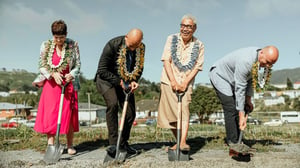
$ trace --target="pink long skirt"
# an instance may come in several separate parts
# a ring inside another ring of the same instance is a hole
[[[41,133],[46,134],[56,134],[58,115],[60,103],[61,91],[61,86],[57,85],[53,78],[50,80],[46,80],[43,89],[40,99],[37,114],[34,130]],[[74,132],[79,132],[78,109],[78,98],[77,91],[74,90],[72,83],[70,83],[65,90],[63,105],[61,121],[60,134],[67,134],[69,130],[70,124],[72,124]]]

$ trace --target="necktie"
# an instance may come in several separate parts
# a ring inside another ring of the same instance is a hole
[[[131,72],[132,57],[132,52],[130,50],[126,56],[126,67],[129,72]]]

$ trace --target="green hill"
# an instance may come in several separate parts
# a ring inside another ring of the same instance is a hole
[[[0,91],[5,91],[14,90],[23,91],[36,90],[38,89],[34,87],[33,88],[31,84],[37,74],[35,73],[29,72],[25,70],[20,69],[11,71],[6,71],[5,69],[1,69],[0,72]],[[274,71],[272,72],[271,83],[272,84],[286,84],[287,78],[289,78],[293,83],[297,81],[300,81],[300,68],[295,68],[293,69],[285,69]]]
[[[28,72],[25,70],[21,70],[5,71],[1,70],[0,73],[0,91],[4,91],[15,90],[21,91],[36,90],[36,88],[32,87],[31,83],[33,81],[37,74],[29,72]]]
[[[275,84],[286,84],[287,80],[288,77],[293,83],[294,83],[298,81],[300,81],[300,68],[296,68],[292,69],[286,69],[274,71],[272,72],[272,76],[270,82],[270,83]]]

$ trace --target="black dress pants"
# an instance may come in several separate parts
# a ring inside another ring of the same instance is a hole
[[[220,100],[223,108],[225,120],[226,139],[228,144],[231,143],[237,143],[238,141],[239,136],[240,132],[239,125],[239,114],[238,110],[236,110],[235,96],[229,96],[225,95],[216,89],[215,88],[218,97]]]
[[[121,118],[119,120],[118,118],[118,114],[119,110],[123,108],[124,103],[125,99],[125,95],[122,88],[118,86],[119,87],[112,87],[107,90],[103,95],[105,101],[107,106],[106,115],[107,129],[108,127],[109,143],[111,145],[115,145],[117,144],[118,134],[118,124]],[[129,97],[128,103],[124,125],[122,134],[121,139],[121,145],[122,145],[129,140],[131,128],[134,121],[136,115],[135,110],[135,102],[134,95],[132,92]]]

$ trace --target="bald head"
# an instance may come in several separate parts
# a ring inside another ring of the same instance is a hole
[[[277,61],[279,54],[279,53],[278,49],[274,46],[267,46],[263,48],[263,49],[268,60],[270,60],[273,64]]]
[[[274,46],[265,46],[267,47],[261,48],[263,49],[259,51],[259,56],[258,60],[259,60],[261,68],[262,67],[270,67],[274,64],[275,64],[278,59],[279,55],[279,53],[278,49]]]
[[[129,31],[125,37],[125,41],[126,45],[130,50],[134,50],[141,44],[143,37],[143,33],[140,29],[136,28],[134,28]]]

